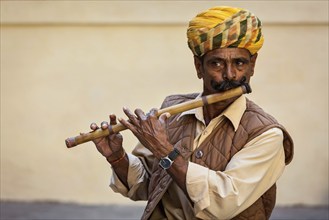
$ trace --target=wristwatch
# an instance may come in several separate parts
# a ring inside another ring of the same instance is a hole
[[[170,152],[168,156],[165,157],[160,159],[159,166],[163,168],[163,169],[167,169],[170,168],[175,159],[179,156],[180,152],[176,148],[171,152]]]

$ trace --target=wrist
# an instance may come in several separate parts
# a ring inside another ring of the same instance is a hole
[[[110,155],[111,156],[106,157],[106,159],[110,164],[114,164],[120,161],[126,156],[126,152],[123,150],[121,151],[115,152]]]
[[[159,156],[158,160],[159,159],[163,158],[167,156],[175,149],[173,145],[169,144],[165,147],[163,147],[163,151],[161,152],[159,152]]]
[[[175,160],[180,154],[179,150],[176,148],[175,148],[166,156],[161,158],[159,162],[159,166],[166,170],[167,169],[169,169],[171,167]]]

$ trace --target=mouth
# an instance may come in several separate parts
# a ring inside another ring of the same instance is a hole
[[[218,92],[223,92],[232,89],[236,88],[246,83],[246,77],[244,76],[243,75],[242,79],[238,80],[226,80],[220,83],[217,82],[213,80],[211,80],[211,87]]]

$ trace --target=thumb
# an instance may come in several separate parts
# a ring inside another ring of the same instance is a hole
[[[159,118],[159,120],[163,123],[167,121],[167,119],[172,115],[168,112],[164,112],[166,113],[161,114]]]

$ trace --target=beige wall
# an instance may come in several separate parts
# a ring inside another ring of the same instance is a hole
[[[187,93],[201,90],[201,84],[194,71],[191,52],[187,48],[185,34],[187,23],[198,11],[214,6],[214,2],[200,1],[160,2],[70,1],[1,1],[1,200],[49,200],[88,203],[113,203],[136,204],[112,192],[108,186],[111,169],[90,142],[72,149],[66,149],[64,142],[66,138],[89,130],[90,121],[100,122],[107,119],[108,113],[115,113],[119,116],[123,116],[121,108],[125,106],[132,108],[141,107],[146,111],[153,107],[158,107],[165,96],[172,93]],[[287,127],[295,141],[295,158],[278,183],[278,205],[306,204],[311,205],[328,204],[328,1],[322,1],[235,1],[235,5],[248,8],[260,17],[264,23],[265,44],[259,54],[255,75],[252,82],[253,93],[249,96]],[[137,140],[125,130],[125,146],[128,152]],[[222,2],[223,5],[232,5],[232,2]]]

